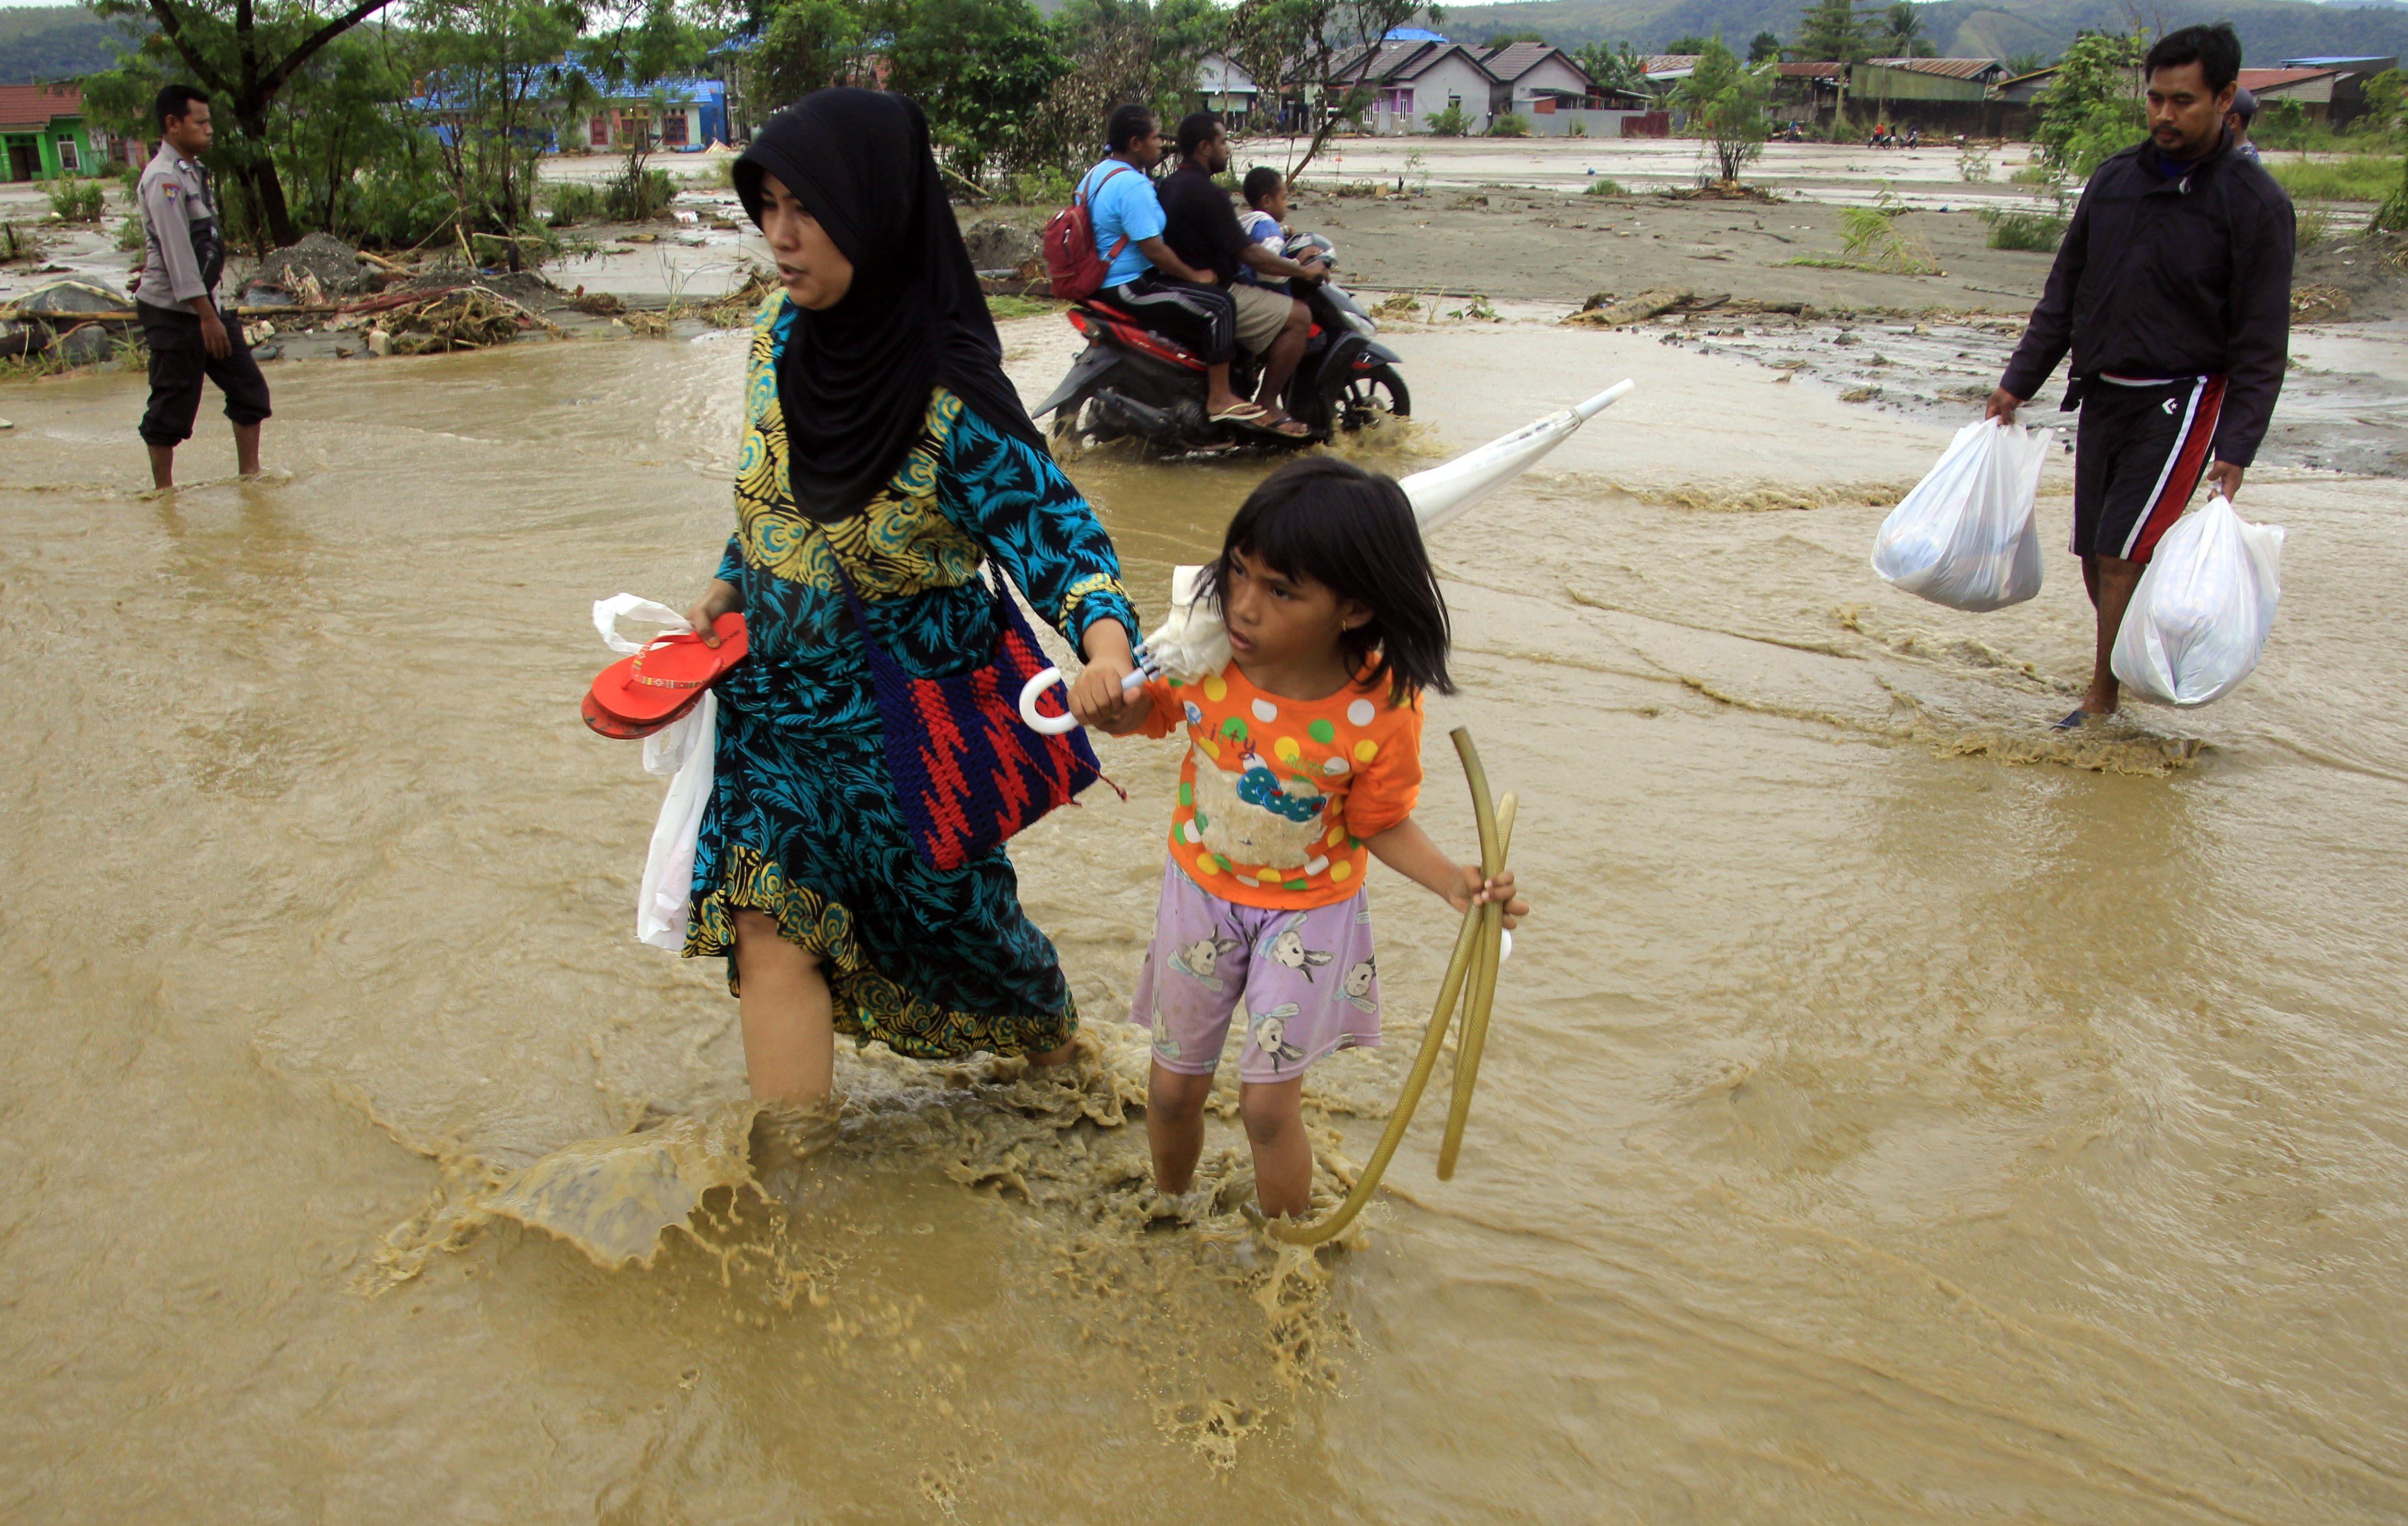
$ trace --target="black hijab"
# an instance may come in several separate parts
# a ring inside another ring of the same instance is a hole
[[[933,161],[925,118],[916,102],[896,93],[837,87],[814,93],[771,119],[732,169],[738,193],[757,226],[767,204],[764,177],[776,176],[853,264],[853,282],[844,298],[823,311],[796,308],[778,368],[778,391],[787,430],[792,496],[802,515],[824,523],[854,516],[883,488],[921,433],[932,388],[942,384],[990,424],[1044,449],[1045,442],[1001,368],[1000,343]]]

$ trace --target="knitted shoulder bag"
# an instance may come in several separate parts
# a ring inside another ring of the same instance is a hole
[[[837,570],[869,665],[889,771],[917,853],[938,869],[954,869],[992,850],[1045,814],[1068,802],[1100,777],[1098,762],[1082,730],[1042,737],[1020,720],[1016,700],[1027,679],[1052,663],[1021,614],[1000,567],[988,563],[996,614],[997,648],[988,662],[956,676],[931,678],[912,676],[870,635],[862,602],[838,559]]]

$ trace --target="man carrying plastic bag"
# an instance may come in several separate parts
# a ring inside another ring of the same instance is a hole
[[[2088,181],[2025,335],[1989,403],[1986,417],[2008,421],[2071,349],[2065,409],[2080,406],[2073,542],[2098,617],[2094,673],[2080,707],[2056,724],[2066,731],[2116,708],[2116,636],[2153,553],[2182,516],[2203,473],[2224,499],[2233,497],[2266,430],[2286,367],[2295,225],[2287,196],[2261,167],[2233,150],[2224,120],[2235,92],[2242,50],[2229,24],[2183,27],[2161,37],[2144,59],[2149,139],[2107,160]]]

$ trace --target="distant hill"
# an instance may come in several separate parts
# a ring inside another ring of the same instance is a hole
[[[1797,0],[1526,0],[1513,4],[1444,7],[1442,30],[1448,36],[1477,42],[1493,33],[1536,31],[1559,46],[1628,41],[1643,51],[1656,50],[1679,36],[1716,34],[1742,50],[1760,30],[1792,37],[1804,7]],[[2157,8],[2168,27],[2225,19],[2235,23],[2251,66],[2266,66],[2291,56],[2408,54],[2408,6],[2347,0],[2327,6],[2294,0],[2167,0]],[[1945,56],[2005,57],[2024,50],[2056,57],[2081,30],[2123,30],[2129,8],[2123,0],[1936,0],[1918,6],[1926,34]]]
[[[79,5],[49,7],[0,7],[0,84],[22,84],[75,78],[110,67],[118,58],[120,31]]]

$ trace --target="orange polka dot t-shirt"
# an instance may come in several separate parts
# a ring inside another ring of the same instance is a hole
[[[1351,686],[1319,701],[1300,701],[1265,692],[1249,682],[1235,663],[1197,683],[1150,680],[1147,734],[1159,737],[1183,726],[1189,742],[1170,832],[1170,855],[1201,888],[1230,902],[1257,907],[1304,909],[1342,902],[1361,888],[1368,854],[1362,842],[1407,819],[1418,802],[1423,707],[1418,692],[1403,704],[1393,703],[1384,678],[1370,687]]]

